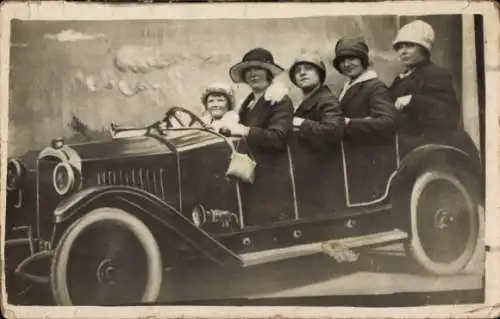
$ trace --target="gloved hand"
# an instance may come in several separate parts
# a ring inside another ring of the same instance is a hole
[[[293,126],[296,127],[300,127],[304,121],[304,119],[300,117],[294,117],[293,120]]]
[[[237,123],[224,123],[221,127],[220,129],[226,129],[230,131],[232,136],[247,136],[249,132],[250,128],[241,124]]]
[[[402,109],[410,104],[412,97],[412,95],[407,95],[397,98],[397,100],[395,102],[395,106],[398,110],[402,110]]]
[[[283,83],[279,82],[272,82],[270,86],[267,89],[264,95],[264,97],[266,101],[270,101],[272,105],[278,103],[282,100],[284,96],[288,94],[288,89]]]
[[[168,129],[168,125],[166,121],[160,121],[157,126],[158,131],[162,134],[166,134],[166,133]]]

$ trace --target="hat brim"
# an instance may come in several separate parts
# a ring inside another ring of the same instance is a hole
[[[358,58],[364,63],[364,67],[368,67],[370,63],[370,58],[367,56],[360,54],[344,53],[346,54],[342,54],[338,55],[334,58],[332,63],[334,67],[338,72],[342,73],[340,69],[340,62],[344,59],[352,57],[357,58]]]
[[[229,73],[231,78],[235,83],[239,83],[244,82],[243,75],[244,70],[252,67],[256,67],[264,69],[269,71],[275,76],[281,74],[284,70],[283,68],[275,64],[268,63],[259,61],[244,61],[246,62],[241,62],[235,65],[230,69]]]
[[[295,69],[299,64],[306,63],[311,65],[315,68],[318,73],[321,86],[322,85],[323,85],[326,79],[326,68],[323,68],[310,61],[297,61],[292,64],[288,71],[288,75],[290,80],[295,86],[299,87],[299,86],[296,82],[294,77]]]
[[[406,43],[420,46],[429,52],[430,52],[432,48],[433,47],[429,45],[419,41],[403,39],[404,40],[397,40],[393,41],[393,49],[396,50],[397,50],[397,46]]]

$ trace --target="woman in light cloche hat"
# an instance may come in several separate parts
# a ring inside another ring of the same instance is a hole
[[[316,52],[307,51],[300,54],[289,69],[289,77],[292,83],[300,89],[303,95],[302,100],[295,112],[294,117],[294,128],[298,130],[299,137],[307,141],[312,147],[320,149],[333,149],[331,146],[341,141],[344,124],[344,120],[342,116],[342,111],[336,98],[328,87],[324,84],[326,77],[326,68],[324,63]]]
[[[455,93],[451,76],[447,70],[434,64],[431,59],[431,52],[435,37],[434,29],[426,22],[420,20],[416,20],[403,26],[399,31],[393,43],[393,47],[398,54],[401,62],[405,68],[404,72],[395,78],[392,84],[389,88],[391,96],[397,109],[401,111],[403,121],[401,129],[412,134],[423,135],[440,135],[444,132],[454,130],[458,127],[460,118],[460,106]]]

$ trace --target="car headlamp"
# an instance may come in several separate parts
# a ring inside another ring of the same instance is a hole
[[[8,162],[7,166],[6,187],[9,192],[18,188],[22,180],[23,176],[23,167],[20,161],[16,159],[10,159]]]
[[[200,205],[198,205],[193,209],[192,214],[192,219],[194,224],[198,227],[202,227],[206,222],[207,218],[205,209]]]
[[[55,149],[61,149],[64,145],[64,139],[60,137],[58,138],[54,138],[51,142],[51,146]]]
[[[75,184],[75,173],[71,165],[65,162],[61,162],[54,168],[53,175],[53,184],[56,191],[59,195],[64,195],[68,193],[72,189]]]

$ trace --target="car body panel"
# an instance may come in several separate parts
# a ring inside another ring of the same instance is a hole
[[[159,154],[168,154],[185,151],[189,149],[193,146],[198,147],[203,144],[212,142],[216,143],[222,141],[221,138],[209,132],[194,129],[190,130],[169,132],[167,136],[146,134],[144,135],[101,141],[69,145],[80,155],[83,161],[112,158],[138,157]]]
[[[130,203],[140,210],[178,235],[189,244],[195,247],[207,257],[212,259],[222,265],[231,265],[229,266],[241,265],[241,260],[223,245],[216,241],[209,235],[197,227],[188,219],[178,212],[175,208],[168,205],[159,198],[144,190],[128,186],[97,186],[91,187],[79,192],[68,198],[57,207],[54,212],[56,223],[60,223],[69,219],[81,209],[93,202],[103,198],[106,203],[106,199],[118,199]]]
[[[240,266],[244,263],[238,255],[261,251],[391,231],[395,226],[391,204],[391,192],[408,172],[408,167],[417,166],[424,159],[440,152],[450,154],[446,159],[462,158],[465,164],[475,169],[481,178],[481,159],[466,132],[458,132],[447,137],[409,136],[397,134],[394,140],[383,144],[370,144],[343,142],[327,150],[313,149],[293,132],[286,152],[269,154],[250,151],[244,139],[233,138],[225,139],[216,133],[194,128],[157,134],[150,132],[144,135],[97,142],[67,145],[60,149],[49,147],[39,152],[36,161],[30,161],[32,176],[23,185],[22,192],[35,199],[34,206],[13,207],[15,196],[11,191],[8,195],[9,213],[36,217],[16,220],[15,224],[27,223],[34,228],[37,239],[47,241],[54,239],[55,223],[64,228],[81,209],[101,199],[118,199],[136,208],[194,247],[204,256],[220,264]],[[61,197],[55,192],[52,183],[52,171],[56,162],[69,160],[80,170],[81,182],[73,193]],[[232,150],[230,143],[240,152],[250,154],[257,163],[254,184],[239,182],[225,176]],[[195,225],[191,213],[200,206],[211,214],[206,225]],[[215,218],[218,213],[224,218]]]

